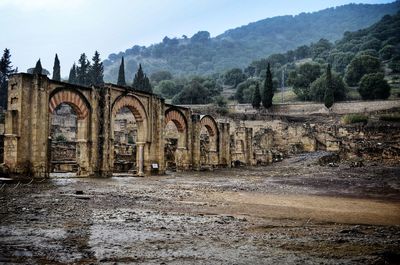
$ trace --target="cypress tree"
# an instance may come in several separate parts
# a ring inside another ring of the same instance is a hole
[[[33,71],[33,74],[36,74],[41,75],[42,73],[43,68],[42,67],[40,59],[37,61],[37,62],[35,67]]]
[[[53,74],[52,79],[57,81],[61,81],[60,70],[60,62],[58,58],[58,56],[56,53],[55,57],[53,69]]]
[[[76,84],[77,82],[76,66],[75,63],[74,63],[70,70],[68,82],[72,84]]]
[[[328,64],[326,72],[326,88],[324,98],[324,103],[325,105],[328,109],[331,108],[334,103],[334,91],[332,77],[331,69],[331,65],[329,64]]]
[[[133,83],[133,88],[141,91],[148,92],[152,92],[151,84],[150,83],[149,79],[143,72],[141,64],[139,64],[139,68],[136,74],[135,75]]]
[[[91,81],[89,77],[89,72],[90,64],[84,52],[80,57],[78,61],[78,65],[76,68],[76,80],[77,84],[82,85],[84,86],[89,85],[90,81]]]
[[[273,88],[272,76],[270,68],[270,63],[268,63],[267,67],[266,76],[265,83],[264,81],[264,86],[262,94],[262,104],[265,108],[269,109],[272,105],[272,101],[274,93]]]
[[[96,50],[95,53],[92,59],[93,62],[92,66],[90,66],[88,74],[89,78],[90,78],[90,83],[97,86],[102,86],[104,83],[103,76],[105,75],[103,74],[104,70],[103,65],[100,58],[100,55]],[[88,85],[89,83],[89,82],[87,83]]]
[[[119,70],[118,77],[117,85],[122,86],[126,86],[125,74],[124,63],[124,57],[122,57],[120,66]]]
[[[257,83],[255,88],[253,96],[252,103],[253,108],[257,108],[256,109],[260,108],[261,102],[261,96],[259,86],[259,84]]]

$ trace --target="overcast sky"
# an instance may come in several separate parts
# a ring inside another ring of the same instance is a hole
[[[200,30],[208,30],[212,37],[222,33],[226,30],[250,23],[268,17],[316,11],[329,7],[342,5],[350,3],[388,3],[394,0],[365,0],[359,1],[337,0],[206,0],[32,0],[0,0],[0,23],[1,27],[0,50],[7,48],[11,49],[13,65],[18,67],[20,71],[26,72],[27,68],[34,67],[37,60],[41,59],[43,67],[52,72],[55,53],[58,53],[61,63],[61,69],[62,77],[66,77],[73,62],[77,60],[80,54],[84,52],[90,57],[98,50],[103,60],[111,53],[117,53],[131,47],[136,44],[145,45],[160,42],[164,36],[173,37],[180,37],[184,34],[189,37]]]

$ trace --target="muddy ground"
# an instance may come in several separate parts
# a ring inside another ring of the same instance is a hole
[[[394,167],[372,164],[359,168],[351,168],[346,162],[337,167],[321,167],[316,162],[322,153],[297,155],[266,167],[227,169],[204,172],[171,173],[167,175],[142,178],[128,177],[116,177],[107,179],[57,178],[49,180],[7,184],[0,189],[0,264],[256,264],[400,264],[400,166]]]

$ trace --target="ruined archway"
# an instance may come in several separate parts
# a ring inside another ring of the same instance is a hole
[[[121,109],[125,108],[129,110],[134,117],[135,122],[137,127],[136,140],[134,144],[136,159],[135,167],[133,170],[137,172],[137,174],[142,175],[144,174],[144,154],[147,142],[148,134],[148,120],[146,111],[143,105],[139,99],[132,95],[125,95],[116,99],[113,105],[112,109],[111,130],[112,140],[115,141],[114,129],[115,123],[117,116]],[[112,158],[112,165],[114,165],[115,156],[114,151],[114,146],[113,145]]]
[[[78,91],[68,89],[58,88],[51,93],[49,100],[49,136],[48,151],[49,173],[66,172],[76,173],[78,175],[85,175],[89,172],[88,137],[90,106],[85,97]]]
[[[164,153],[166,168],[171,169],[176,169],[185,168],[188,163],[188,153],[188,126],[186,118],[180,110],[173,108],[169,108],[165,113],[165,122],[164,145]]]
[[[219,133],[216,121],[209,115],[201,116],[200,123],[201,121],[200,142],[200,158],[202,166],[211,166],[218,165],[218,151]]]

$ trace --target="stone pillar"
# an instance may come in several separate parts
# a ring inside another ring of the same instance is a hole
[[[253,147],[252,143],[253,139],[253,129],[251,128],[245,128],[245,161],[246,165],[252,165],[254,164],[253,151]]]
[[[192,117],[192,166],[194,170],[200,170],[201,163],[200,162],[200,155],[201,157],[200,150],[200,136],[201,126],[200,119],[200,115],[196,114],[193,114]]]
[[[230,124],[228,123],[224,123],[220,122],[222,123],[218,123],[219,135],[219,149],[218,147],[219,153],[219,162],[220,166],[226,167],[230,167],[231,166],[230,147]]]
[[[90,175],[91,171],[89,162],[88,151],[87,130],[87,118],[85,119],[80,119],[76,122],[78,122],[77,139],[77,151],[79,150],[78,154],[77,155],[77,161],[79,165],[79,172],[78,172],[80,176],[86,176]]]
[[[144,176],[144,149],[145,143],[143,142],[137,142],[137,157],[138,175],[140,176]]]

